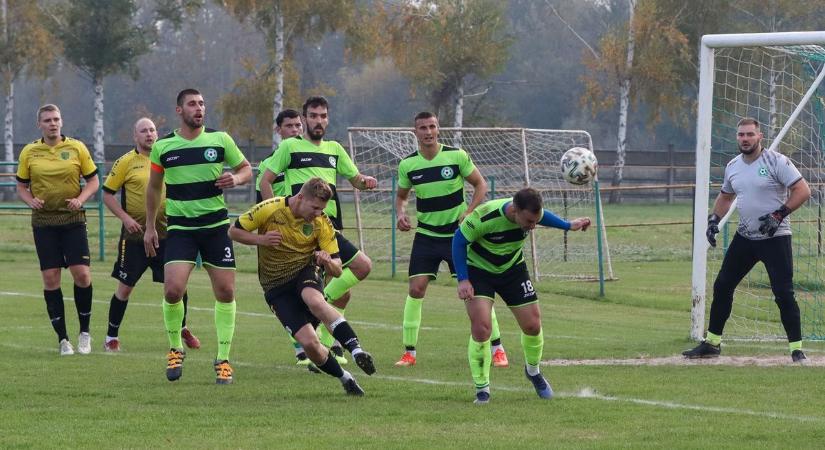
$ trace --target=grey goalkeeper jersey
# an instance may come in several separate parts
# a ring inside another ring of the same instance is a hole
[[[771,213],[779,208],[788,200],[788,188],[801,179],[802,175],[789,158],[782,154],[774,151],[763,150],[761,155],[754,161],[750,163],[745,162],[741,154],[730,161],[725,168],[724,180],[721,191],[725,193],[736,195],[740,219],[737,233],[748,239],[755,240],[767,239],[769,237],[759,232],[760,222],[757,217]],[[787,216],[782,222],[774,236],[791,235],[791,230]]]

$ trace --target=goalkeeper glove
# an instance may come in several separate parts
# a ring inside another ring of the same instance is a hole
[[[719,232],[718,224],[719,224],[720,217],[714,213],[708,216],[708,224],[706,232],[706,236],[709,243],[712,247],[716,247],[717,243],[716,236]]]
[[[784,218],[790,214],[791,210],[783,204],[780,208],[771,213],[759,217],[758,219],[761,223],[759,227],[759,232],[770,237],[774,236]]]

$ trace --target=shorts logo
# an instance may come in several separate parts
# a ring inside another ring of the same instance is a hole
[[[119,278],[123,280],[126,280],[127,276],[128,276],[126,272],[122,271],[119,271]]]
[[[209,148],[204,151],[204,158],[208,161],[213,162],[217,160],[218,154],[217,150],[213,148]]]
[[[331,167],[335,168],[336,166],[336,158],[331,156],[329,158],[329,162],[331,166]]]
[[[70,153],[66,151],[62,152],[61,151],[60,157],[61,155],[61,159],[66,160],[68,160],[70,156]]]
[[[306,236],[311,236],[311,235],[313,231],[313,226],[310,224],[304,224],[302,227],[302,233]]]
[[[768,175],[768,170],[764,167],[760,167],[758,171],[758,175],[762,177],[767,177]]]
[[[442,178],[446,179],[450,179],[453,177],[454,173],[453,169],[450,167],[446,167],[442,168],[441,173]]]

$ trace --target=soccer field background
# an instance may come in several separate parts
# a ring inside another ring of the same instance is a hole
[[[188,352],[182,379],[172,384],[164,377],[166,342],[160,310],[161,287],[144,278],[132,295],[121,330],[123,352],[111,355],[102,352],[109,301],[116,284],[110,275],[119,224],[107,218],[107,261],[93,261],[93,354],[58,357],[56,339],[47,319],[28,216],[6,215],[0,233],[0,351],[6,380],[0,385],[0,448],[86,447],[285,448],[513,448],[589,447],[746,448],[820,448],[825,415],[823,344],[804,343],[811,362],[808,367],[791,366],[785,342],[727,342],[721,363],[686,362],[677,355],[694,344],[688,339],[690,315],[690,225],[650,225],[607,228],[617,280],[607,284],[606,297],[598,297],[598,283],[546,281],[538,282],[545,339],[543,371],[557,392],[553,401],[541,401],[524,376],[518,329],[511,315],[499,304],[498,314],[511,368],[491,368],[492,400],[487,406],[472,405],[473,387],[467,364],[468,319],[451,283],[444,275],[429,289],[424,306],[417,367],[393,368],[402,351],[401,326],[406,277],[389,278],[387,268],[379,264],[371,277],[355,288],[347,316],[365,347],[376,359],[377,373],[369,378],[350,362],[348,366],[366,392],[365,398],[347,398],[337,380],[296,367],[288,338],[264,303],[254,270],[254,250],[238,246],[238,319],[231,357],[236,372],[233,386],[215,386],[211,364],[216,350],[211,289],[205,271],[195,270],[190,285],[189,327],[202,339],[202,349]],[[606,205],[607,225],[689,221],[690,205]],[[66,301],[68,332],[76,342],[77,320],[73,302]],[[96,256],[95,220],[89,220],[90,246]],[[64,271],[63,294],[72,297],[71,276]]]

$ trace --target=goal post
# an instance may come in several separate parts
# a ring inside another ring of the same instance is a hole
[[[736,123],[742,116],[753,116],[762,123],[763,146],[783,153],[791,159],[812,187],[812,199],[791,216],[794,252],[794,284],[803,317],[803,336],[807,339],[825,339],[822,290],[825,286],[822,249],[823,149],[825,145],[825,90],[822,81],[825,76],[825,32],[792,32],[715,35],[706,35],[701,39],[696,144],[696,174],[693,235],[691,339],[701,340],[704,329],[708,282],[715,276],[729,236],[736,228],[724,225],[738,219],[733,206],[720,225],[722,248],[709,253],[705,233],[709,211],[723,177],[725,164],[738,154],[735,137]],[[749,339],[780,338],[784,337],[765,271],[758,267],[737,288],[733,311],[725,336]]]
[[[561,155],[571,147],[584,147],[592,150],[592,140],[586,131],[512,128],[439,128],[439,142],[466,150],[487,181],[490,191],[488,198],[508,197],[525,186],[531,186],[541,192],[546,208],[565,218],[589,216],[594,218],[593,233],[573,233],[539,228],[531,233],[525,249],[525,258],[535,278],[586,279],[603,282],[614,278],[597,184],[574,186],[562,180],[560,165]],[[355,192],[356,222],[359,244],[376,264],[386,263],[393,276],[399,273],[405,276],[414,232],[402,233],[395,230],[396,214],[394,201],[397,190],[397,167],[402,159],[418,150],[417,140],[411,128],[350,127],[348,133],[350,154],[361,171],[377,177],[379,184],[378,189]],[[415,217],[414,189],[407,207],[408,216]],[[472,187],[467,184],[467,200],[471,197]]]

